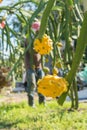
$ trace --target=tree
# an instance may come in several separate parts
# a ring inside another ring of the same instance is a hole
[[[78,99],[77,88],[75,78],[78,67],[83,55],[87,39],[85,37],[86,31],[85,27],[87,26],[86,21],[87,14],[85,12],[85,17],[80,7],[80,5],[79,1],[74,0],[67,0],[63,1],[55,0],[48,0],[50,1],[44,0],[40,0],[40,2],[38,2],[34,0],[30,1],[26,1],[20,1],[15,4],[11,5],[7,7],[1,7],[0,10],[2,11],[6,11],[7,16],[8,16],[7,18],[1,16],[1,26],[3,23],[2,24],[3,20],[5,23],[4,27],[1,28],[1,33],[2,37],[1,44],[2,49],[5,44],[7,45],[6,47],[10,54],[10,58],[12,61],[13,57],[16,61],[12,69],[9,74],[11,74],[13,70],[15,70],[19,64],[22,58],[26,51],[27,50],[21,51],[21,44],[24,38],[24,37],[28,39],[29,39],[29,44],[27,49],[30,47],[33,40],[32,37],[33,32],[31,28],[32,23],[34,20],[36,18],[41,21],[41,24],[39,33],[37,37],[40,43],[45,33],[50,36],[53,42],[53,49],[49,55],[51,56],[52,60],[52,68],[56,67],[60,63],[64,72],[65,68],[67,68],[68,72],[64,76],[64,77],[68,82],[69,83],[68,90],[67,92],[62,94],[58,100],[58,103],[62,105],[64,102],[68,93],[70,92],[72,103],[72,107],[77,109],[78,107]],[[65,48],[64,50],[63,57],[61,54],[59,49],[61,40],[64,40],[65,44]],[[76,50],[72,50],[72,38],[76,36],[77,41]],[[9,23],[8,21],[8,17],[9,17],[11,16],[15,17],[14,18],[13,21]],[[15,47],[11,39],[12,38],[16,39],[15,40]],[[81,45],[84,40],[85,38],[85,41],[83,45],[83,47],[81,47]],[[44,56],[42,56],[42,61],[48,54]],[[18,60],[14,57],[18,56]],[[81,33],[79,28],[81,28],[82,26]],[[75,105],[74,102],[74,95],[75,97]],[[6,43],[4,42],[6,39]],[[83,15],[84,19],[83,21]]]

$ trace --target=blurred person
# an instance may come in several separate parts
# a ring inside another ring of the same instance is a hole
[[[37,85],[36,83],[38,80],[39,79],[43,77],[44,75],[43,71],[42,70],[41,59],[41,55],[36,52],[33,50],[33,45],[32,48],[28,49],[25,54],[25,61],[26,75],[27,87],[26,91],[27,89],[28,102],[29,106],[35,107],[33,106],[35,106],[34,101],[34,96],[37,89]],[[35,32],[35,34],[37,34],[39,30],[40,24],[38,21],[35,21],[34,23],[33,21],[32,28]],[[39,104],[45,104],[45,98],[42,94],[38,93],[39,100]],[[27,39],[25,39],[24,43],[25,49],[27,48],[28,44],[29,43]]]

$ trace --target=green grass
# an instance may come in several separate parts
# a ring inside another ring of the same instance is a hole
[[[47,101],[47,105],[45,106],[39,106],[37,102],[36,107],[37,108],[32,108],[28,106],[27,102],[23,102],[15,104],[1,104],[0,107],[0,130],[87,130],[87,104],[85,103],[80,103],[80,107],[79,105],[80,110],[79,111],[69,112],[68,109],[70,107],[70,103],[68,102],[65,103],[62,107],[57,104],[56,100],[50,100],[52,101]]]
[[[0,98],[3,98],[2,94],[1,96],[0,94]]]

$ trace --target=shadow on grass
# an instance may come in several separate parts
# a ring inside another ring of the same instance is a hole
[[[4,122],[0,122],[0,129],[1,129],[5,130],[3,129],[8,128],[9,129],[18,124],[18,120],[17,122],[10,123]]]

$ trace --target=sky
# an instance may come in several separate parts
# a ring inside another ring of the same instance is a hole
[[[5,6],[9,6],[11,3],[11,5],[18,1],[19,0],[3,0],[1,4],[0,2],[0,7]],[[6,52],[4,53],[7,55],[9,55],[9,51],[2,50]],[[0,14],[1,18],[3,15],[2,11]],[[6,43],[4,47],[5,49],[6,47]],[[5,57],[6,57],[6,56],[5,55]]]
[[[20,0],[4,0],[0,3],[0,7],[12,5],[16,3],[17,2],[22,1]],[[9,57],[9,48],[7,51],[6,48],[7,45],[5,41],[4,45],[4,51],[2,47],[1,49],[0,47],[0,51],[2,51],[2,49],[4,53],[5,51],[5,55],[6,53]],[[0,12],[0,18],[2,18],[2,16],[7,16],[7,12],[8,11],[4,11]],[[7,23],[10,23],[12,20],[13,16],[12,16],[9,18],[7,17]],[[12,43],[14,43],[15,38],[14,40],[13,38],[11,39]],[[35,6],[31,6],[34,8],[35,8]],[[1,38],[1,35],[0,37]],[[0,39],[0,40],[1,40],[2,39]],[[13,40],[14,41],[12,41],[12,40]]]
[[[19,0],[3,0],[1,4],[0,2],[0,7],[3,6],[7,6],[18,1]]]

